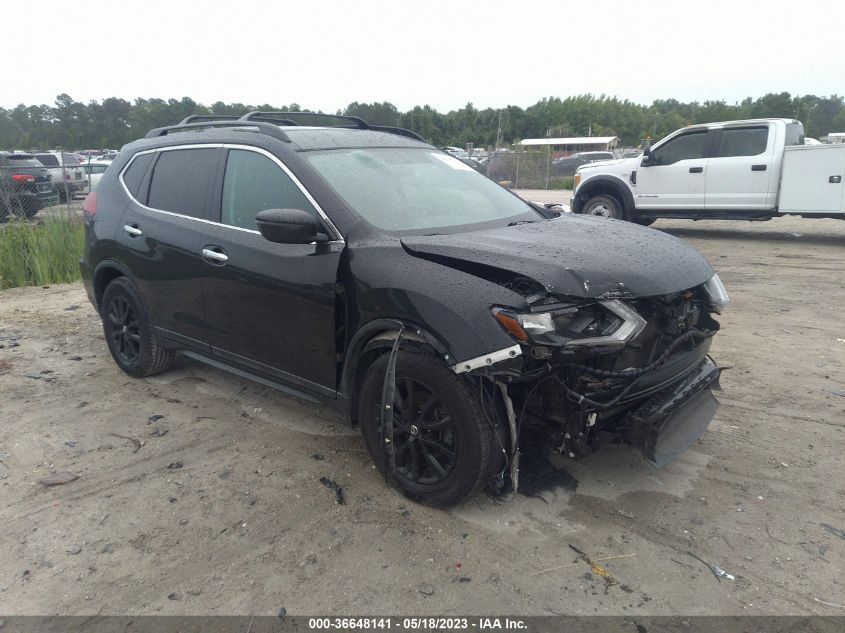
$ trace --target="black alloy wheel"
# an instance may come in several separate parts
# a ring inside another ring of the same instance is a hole
[[[457,438],[455,421],[440,397],[422,382],[412,378],[404,378],[397,382],[394,404],[394,436],[396,476],[418,485],[430,485],[439,483],[453,470],[457,454]]]
[[[134,284],[126,277],[118,277],[109,283],[100,302],[100,311],[105,339],[111,354],[117,365],[129,375],[140,378],[161,373],[170,367],[176,352],[163,346],[150,324],[150,320],[145,304]]]
[[[393,419],[393,447],[395,469],[388,473],[387,439],[381,425],[382,393],[389,355],[384,353],[370,365],[359,388],[357,415],[364,441],[376,467],[409,498],[434,506],[450,506],[477,492],[493,478],[502,467],[501,439],[496,436],[495,414],[486,415],[478,397],[478,389],[468,378],[456,374],[432,353],[401,349],[396,360],[396,388],[392,405]]]
[[[112,298],[107,311],[107,318],[110,324],[110,342],[121,360],[128,365],[137,362],[141,348],[141,337],[138,322],[134,311],[128,300],[124,296],[117,295]]]

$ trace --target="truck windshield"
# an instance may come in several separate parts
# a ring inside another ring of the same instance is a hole
[[[459,160],[440,151],[414,148],[365,148],[333,150],[305,155],[308,161],[346,203],[369,223],[385,231],[412,231],[487,223],[503,223],[541,220],[541,216],[526,203]]]

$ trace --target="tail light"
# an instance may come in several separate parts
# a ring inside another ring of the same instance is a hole
[[[84,214],[91,217],[95,216],[97,212],[97,192],[95,191],[88,194],[83,203],[82,207]]]
[[[14,182],[35,182],[35,176],[27,174],[13,174],[11,177]]]

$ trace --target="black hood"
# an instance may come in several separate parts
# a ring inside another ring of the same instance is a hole
[[[667,294],[694,287],[706,281],[715,273],[704,257],[683,241],[667,234],[627,222],[567,214],[555,219],[479,231],[440,235],[404,237],[401,242],[411,254],[499,282],[512,282],[514,278],[525,277],[537,282],[552,294],[586,298],[641,297]]]

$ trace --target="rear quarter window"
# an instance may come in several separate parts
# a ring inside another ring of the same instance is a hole
[[[153,152],[135,156],[128,168],[123,174],[122,178],[125,185],[130,194],[141,202],[146,204],[146,199],[139,199],[139,189],[148,168],[154,156]],[[89,173],[97,173],[95,170]],[[91,168],[96,167],[91,164]]]

